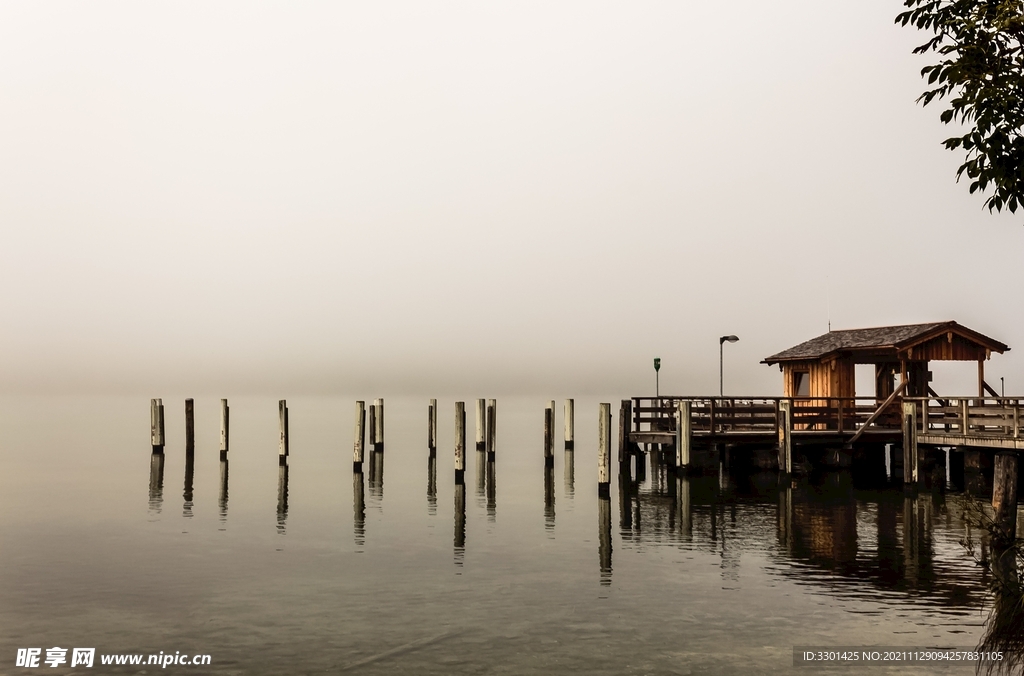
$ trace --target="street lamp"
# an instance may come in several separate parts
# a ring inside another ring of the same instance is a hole
[[[724,377],[723,354],[723,350],[724,342],[734,343],[740,339],[734,335],[720,336],[720,397],[724,395]]]
[[[654,360],[654,367],[656,374],[656,397],[660,397],[659,382],[659,375],[661,360],[658,356]]]

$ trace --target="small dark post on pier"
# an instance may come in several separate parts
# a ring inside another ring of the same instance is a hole
[[[477,451],[486,451],[486,399],[476,399],[476,406],[475,414],[476,422],[476,437],[475,439]]]
[[[289,454],[289,437],[288,414],[288,408],[285,400],[279,400],[279,465],[286,465]]]
[[[466,443],[465,424],[466,420],[465,411],[465,403],[460,401],[455,403],[455,478],[456,484],[462,484],[464,480],[465,462],[465,449]]]
[[[553,467],[553,442],[554,410],[552,404],[545,408],[544,417],[544,459],[545,467]]]
[[[435,457],[437,444],[436,445],[437,431],[437,399],[430,399],[428,407],[428,437],[427,444],[430,457]]]
[[[229,449],[229,417],[230,411],[227,399],[221,399],[221,422],[220,445],[220,456],[222,460],[226,460]]]
[[[496,434],[496,399],[489,399],[487,405],[487,441],[486,445],[487,457],[488,462],[493,462],[495,458]]]
[[[153,453],[163,453],[165,443],[164,428],[164,413],[162,399],[151,399],[151,443]]]
[[[568,451],[574,450],[574,399],[570,398],[565,400],[564,405],[564,449]]]
[[[365,422],[366,414],[364,401],[355,401],[355,409],[353,459],[353,471],[361,473],[364,460],[365,436]]]
[[[194,453],[195,445],[195,440],[194,433],[195,429],[194,420],[194,400],[190,398],[185,399],[185,434],[186,454],[190,454]]]
[[[598,488],[599,496],[603,498],[610,498],[610,450],[611,436],[610,432],[611,420],[611,412],[610,403],[601,403],[599,407],[598,426]]]
[[[1016,537],[1017,503],[1018,485],[1018,459],[1016,451],[1000,451],[995,454],[994,466],[992,503],[995,524],[1004,540],[1003,546],[1014,544]]]

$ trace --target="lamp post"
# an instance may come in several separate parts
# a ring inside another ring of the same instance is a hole
[[[733,335],[728,335],[720,337],[720,397],[724,396],[724,373],[723,350],[724,343],[729,342],[733,343],[739,340],[737,336]]]
[[[659,375],[661,360],[658,356],[654,360],[654,367],[656,374],[656,397],[660,398],[659,379]]]

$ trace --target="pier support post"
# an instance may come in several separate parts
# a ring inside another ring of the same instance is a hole
[[[383,452],[385,448],[385,427],[384,420],[385,412],[384,399],[380,398],[375,400],[376,413],[374,439],[374,450],[378,452]]]
[[[904,401],[902,405],[903,415],[903,422],[902,426],[903,440],[904,487],[908,489],[916,488],[919,480],[919,455],[917,431],[917,403],[912,401]]]
[[[574,399],[569,398],[564,401],[564,450],[570,451],[574,450]]]
[[[477,399],[476,402],[476,451],[486,451],[486,403],[485,399]]]
[[[1018,457],[1016,451],[1000,451],[995,454],[994,465],[992,503],[995,524],[1003,541],[1002,546],[1012,545],[1015,541],[1016,535],[1018,476]]]
[[[786,474],[792,474],[792,453],[793,449],[792,430],[792,401],[780,401],[778,414],[779,418],[778,424],[779,444],[779,471]]]
[[[364,460],[365,426],[365,422],[366,414],[364,401],[355,401],[355,408],[354,433],[353,458],[353,471],[361,473]]]
[[[436,452],[437,424],[437,399],[430,399],[428,407],[428,438],[427,443],[429,456],[434,457]]]
[[[598,426],[598,488],[599,496],[605,498],[610,497],[610,478],[611,412],[610,403],[601,403],[599,407]]]
[[[455,403],[455,478],[456,484],[461,484],[464,482],[465,460],[465,447],[466,443],[465,424],[466,420],[465,411],[465,403],[460,401]]]
[[[544,459],[545,467],[553,467],[553,439],[554,413],[553,402],[545,408],[544,417]]]
[[[279,465],[286,465],[289,454],[289,437],[288,414],[288,408],[285,400],[279,400]]]
[[[162,454],[164,449],[165,442],[164,427],[164,415],[162,399],[151,399],[151,438],[152,452]]]
[[[677,408],[676,435],[676,466],[681,471],[688,469],[690,464],[692,437],[691,401],[680,401]]]
[[[227,399],[221,399],[221,421],[220,444],[220,459],[226,460],[229,449],[229,417],[230,411]]]
[[[194,400],[188,397],[185,401],[185,438],[186,454],[190,454],[194,453],[195,445],[195,440],[194,433],[195,429],[194,422]]]
[[[631,458],[631,449],[629,437],[632,400],[620,400],[620,406],[618,428],[618,451],[617,458],[620,469],[620,473],[628,473],[628,468]]]
[[[496,438],[496,399],[489,399],[487,405],[487,441],[486,445],[487,457],[487,462],[493,462],[495,458]]]

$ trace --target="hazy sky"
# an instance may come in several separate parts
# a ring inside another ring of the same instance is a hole
[[[832,328],[954,319],[1012,345],[1015,351],[989,362],[990,383],[1005,375],[1009,394],[1024,391],[1024,315],[1021,303],[1022,216],[991,216],[954,176],[962,157],[941,148],[940,108],[915,106],[926,59],[909,54],[927,36],[892,24],[903,3],[893,0],[736,0],[732,2],[416,2],[90,2],[2,3],[0,15],[0,388],[13,392],[57,390],[241,392],[499,393],[503,392],[644,394],[653,388],[652,356],[663,358],[662,391],[693,394],[718,391],[718,336],[734,332],[742,340],[726,347],[726,389],[736,394],[780,394],[781,374],[760,359]],[[965,363],[950,371],[953,393],[972,392],[975,367]]]

